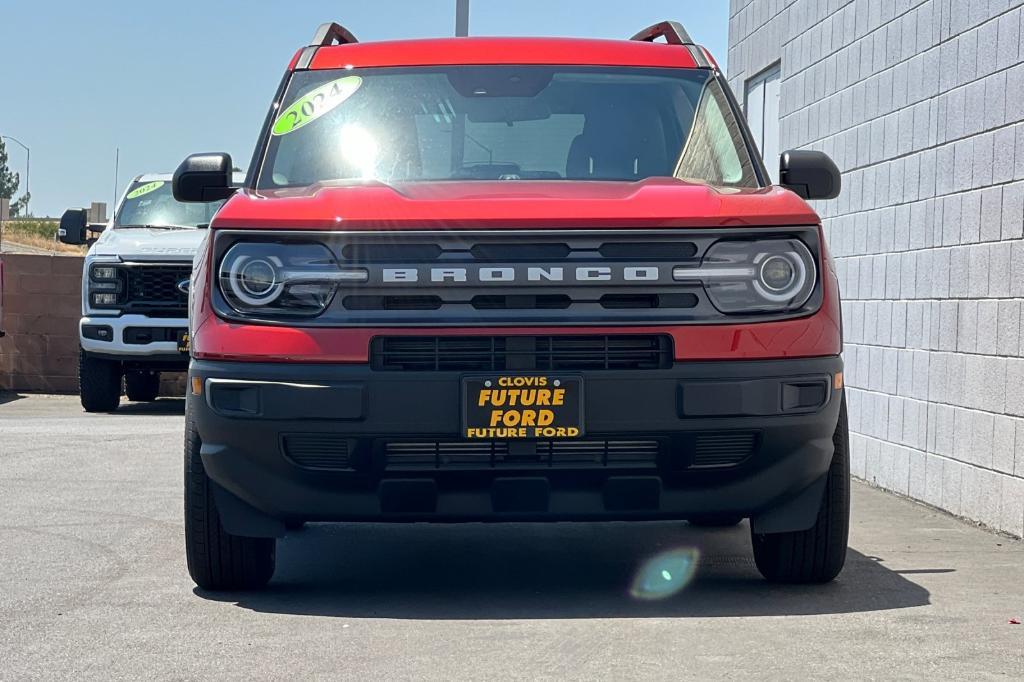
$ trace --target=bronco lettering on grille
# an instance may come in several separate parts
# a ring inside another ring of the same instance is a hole
[[[401,283],[430,282],[434,284],[458,284],[462,283],[483,284],[533,283],[546,282],[573,282],[578,284],[597,283],[614,281],[647,283],[661,280],[661,268],[657,266],[606,265],[582,265],[574,267],[552,266],[518,266],[503,265],[499,266],[464,267],[384,267],[381,272],[382,283]]]

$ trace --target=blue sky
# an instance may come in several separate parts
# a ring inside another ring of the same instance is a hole
[[[120,147],[119,191],[136,173],[171,171],[189,152],[230,151],[238,166],[246,167],[272,94],[293,52],[310,39],[317,24],[331,19],[344,24],[361,40],[446,36],[453,33],[455,0],[274,1],[180,0],[165,2],[15,0],[0,4],[0,53],[4,62],[0,97],[0,135],[14,135],[32,149],[31,189],[33,214],[57,216],[66,208],[101,201],[113,202],[115,148]],[[682,20],[696,41],[705,44],[725,67],[729,0],[632,0],[471,0],[470,33],[480,35],[558,35],[623,38],[660,19]],[[9,142],[9,164],[24,176],[25,151]]]

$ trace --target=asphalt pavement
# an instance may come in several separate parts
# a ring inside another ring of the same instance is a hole
[[[280,542],[277,574],[264,593],[211,594],[195,589],[184,568],[182,516],[182,399],[162,399],[153,404],[129,404],[113,415],[86,415],[74,397],[0,395],[0,679],[217,679],[616,679],[871,678],[1010,679],[1024,677],[1024,626],[1009,621],[1024,618],[1024,544],[860,484],[855,485],[851,549],[846,569],[836,582],[821,587],[775,586],[762,581],[752,564],[747,525],[723,531],[698,530],[681,523],[456,525],[312,525]],[[680,547],[699,551],[697,574],[685,589],[665,599],[648,601],[631,596],[630,583],[645,561]]]

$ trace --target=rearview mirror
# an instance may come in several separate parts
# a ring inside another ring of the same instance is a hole
[[[61,218],[58,231],[58,238],[60,242],[72,245],[81,245],[87,243],[87,209],[81,208],[79,209],[69,209],[65,211]]]
[[[790,150],[782,153],[780,160],[780,184],[807,200],[824,200],[838,197],[841,190],[841,174],[832,159],[822,152],[803,150]]]
[[[172,181],[172,192],[175,199],[182,202],[210,202],[226,199],[238,189],[232,185],[232,164],[231,155],[224,153],[191,154],[180,164],[174,173]]]

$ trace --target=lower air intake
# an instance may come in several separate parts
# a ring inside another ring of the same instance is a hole
[[[656,468],[661,446],[657,440],[605,440],[569,441],[556,441],[391,441],[384,444],[388,470],[423,470],[543,468],[592,469],[615,468]]]
[[[286,457],[299,467],[317,470],[352,470],[350,459],[351,446],[348,439],[335,434],[293,434],[283,436],[283,446]]]
[[[757,441],[757,432],[731,432],[700,433],[696,434],[693,445],[693,451],[692,468],[721,468],[735,466],[743,462],[753,454]]]

